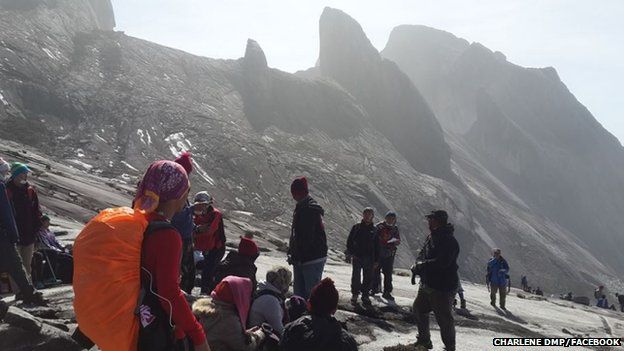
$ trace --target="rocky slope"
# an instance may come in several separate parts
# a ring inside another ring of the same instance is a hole
[[[91,185],[103,192],[119,186],[127,195],[147,165],[155,159],[170,158],[187,149],[194,154],[193,190],[205,189],[213,193],[228,217],[228,228],[235,233],[254,230],[268,242],[282,243],[288,237],[292,207],[288,184],[294,175],[308,175],[313,194],[327,210],[326,221],[333,256],[343,252],[346,235],[364,207],[373,205],[380,214],[390,209],[398,211],[404,240],[398,254],[398,265],[408,267],[427,232],[422,215],[439,206],[448,209],[456,226],[458,239],[462,246],[461,273],[466,279],[482,280],[484,263],[492,246],[502,246],[513,267],[514,278],[526,273],[547,290],[583,289],[616,276],[616,272],[596,258],[571,232],[536,211],[488,168],[477,162],[479,152],[453,136],[445,138],[434,114],[413,83],[393,63],[382,59],[354,20],[339,11],[327,9],[321,21],[321,65],[301,77],[270,68],[259,44],[249,40],[244,57],[238,60],[215,60],[195,56],[109,30],[111,15],[85,1],[41,1],[28,8],[0,6],[0,137],[20,144],[4,143],[9,159],[24,157],[15,151],[23,147],[68,170],[107,180]],[[79,196],[87,190],[59,175],[41,187],[62,185],[65,196],[53,191],[44,203],[57,217],[79,223],[103,206],[127,204],[127,199],[95,197],[98,201],[85,205],[90,211],[56,205],[55,195],[72,203],[71,191]],[[345,68],[343,57],[354,59],[372,72]],[[354,43],[354,47],[342,48],[342,43]]]
[[[401,26],[394,29],[383,52],[384,57],[394,60],[410,77],[426,97],[446,131],[459,140],[459,148],[473,150],[477,160],[535,211],[540,212],[574,234],[592,252],[621,273],[624,267],[619,250],[624,244],[623,225],[624,196],[620,190],[624,184],[624,149],[617,139],[602,127],[585,107],[572,95],[552,67],[538,69],[521,67],[508,62],[503,54],[492,51],[477,43],[471,43],[445,32],[421,26]]]

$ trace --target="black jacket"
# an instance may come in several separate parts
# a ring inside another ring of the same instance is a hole
[[[296,264],[303,263],[326,257],[328,249],[326,235],[324,228],[323,220],[324,210],[314,199],[308,196],[297,204],[293,214],[293,219],[289,244],[288,255],[291,262]]]
[[[257,284],[256,276],[257,268],[253,259],[243,255],[241,255],[236,251],[230,251],[223,261],[219,262],[215,271],[214,285],[210,288],[213,288],[226,277],[231,275],[245,278],[249,278],[252,282],[252,292],[256,290]]]
[[[293,322],[286,325],[280,344],[280,351],[315,351],[319,350],[330,351],[357,351],[358,347],[355,341],[335,318],[331,317],[311,316],[307,315],[300,318]]]
[[[459,245],[453,234],[455,228],[450,224],[436,229],[427,238],[421,251],[418,256],[418,261],[421,262],[420,271],[421,283],[432,289],[444,292],[451,292],[457,289],[459,280],[457,260],[460,250]]]
[[[372,259],[372,262],[378,262],[380,246],[376,228],[373,223],[368,224],[361,222],[353,226],[348,237],[347,244],[347,254],[359,258],[368,258]]]
[[[5,183],[0,179],[0,239],[7,241],[13,244],[17,243],[19,239],[19,235],[14,216],[14,211],[11,203],[6,192]]]

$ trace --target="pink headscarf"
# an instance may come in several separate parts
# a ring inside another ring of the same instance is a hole
[[[249,278],[245,278],[234,276],[226,276],[215,288],[211,294],[211,297],[216,300],[228,303],[232,303],[236,306],[243,329],[246,329],[247,321],[251,304],[252,282]]]
[[[162,202],[178,199],[188,190],[189,182],[188,176],[184,168],[180,165],[172,161],[162,160],[151,164],[139,184],[137,190],[134,202],[135,209],[139,209],[149,213],[154,211],[158,206]]]

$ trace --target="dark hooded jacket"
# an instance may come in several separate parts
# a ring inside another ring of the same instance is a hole
[[[328,249],[326,235],[323,222],[324,209],[313,199],[309,196],[302,200],[297,204],[293,214],[293,219],[289,244],[288,254],[291,263],[299,264],[326,257]]]
[[[422,262],[420,268],[420,273],[421,283],[432,289],[444,292],[454,292],[458,287],[459,280],[457,260],[460,250],[459,245],[454,236],[454,227],[450,224],[435,229],[427,238],[421,251],[418,256],[418,261]]]
[[[41,219],[42,215],[37,194],[35,188],[29,184],[18,187],[13,182],[7,183],[7,193],[15,211],[15,220],[19,234],[19,239],[18,244],[25,246],[36,243],[37,233],[41,227]]]
[[[300,318],[286,326],[280,344],[280,351],[315,351],[319,350],[334,351],[354,351],[358,350],[356,342],[334,317],[325,317],[312,315],[308,315]]]
[[[253,286],[253,291],[255,291],[257,286],[256,274],[257,270],[255,263],[255,258],[248,257],[240,254],[236,251],[230,251],[223,261],[218,263],[215,273],[215,279],[212,288],[213,288],[227,276],[236,276],[251,279]]]
[[[0,179],[0,240],[5,240],[10,243],[14,244],[18,242],[19,236],[15,221],[13,208],[6,191],[5,183]]]
[[[364,259],[368,259],[372,262],[379,262],[379,253],[380,247],[375,225],[372,223],[367,224],[363,221],[354,225],[351,230],[347,240],[347,254],[351,255],[357,258]]]

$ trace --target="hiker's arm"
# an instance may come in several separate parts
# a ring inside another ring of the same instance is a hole
[[[356,228],[357,227],[353,226],[349,234],[347,241],[347,255],[352,255],[353,253],[353,242],[356,229]]]
[[[0,183],[0,228],[1,228],[0,232],[4,232],[4,233],[9,241],[13,242],[19,237],[13,213],[13,209],[6,193],[4,184]]]
[[[179,269],[182,246],[181,240],[177,232],[173,230],[164,231],[155,234],[159,238],[153,238],[157,240],[150,240],[150,252],[146,253],[158,255],[155,272],[151,272],[153,273],[159,295],[163,296],[167,301],[161,300],[161,304],[166,312],[171,314],[172,319],[176,326],[176,336],[186,335],[193,341],[194,345],[200,345],[204,343],[206,339],[202,326],[198,322],[192,313],[191,309],[179,287],[178,281],[180,273]]]
[[[43,215],[40,205],[37,193],[36,191],[33,191],[32,205],[33,207],[33,219],[35,226],[34,225],[35,230],[39,230],[42,226],[42,221],[41,219]]]
[[[434,246],[438,248],[436,257],[422,261],[422,265],[426,266],[443,268],[449,266],[455,258],[455,248],[451,240],[446,240],[444,241],[438,238],[433,237],[432,239],[434,242]]]

